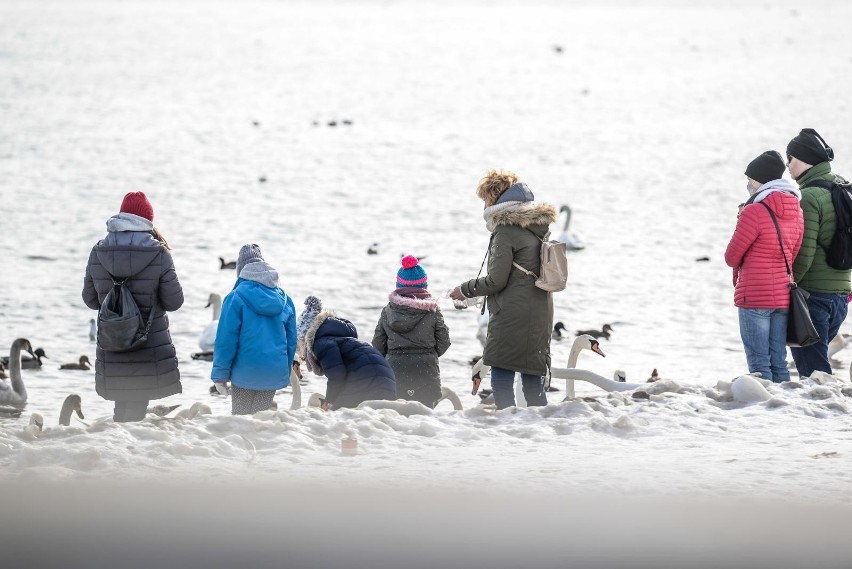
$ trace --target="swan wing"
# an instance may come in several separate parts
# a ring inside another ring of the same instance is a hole
[[[199,337],[198,344],[202,351],[213,351],[218,327],[218,320],[209,323],[205,328]]]

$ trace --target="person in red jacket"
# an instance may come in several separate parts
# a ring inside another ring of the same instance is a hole
[[[763,378],[778,382],[789,381],[789,375],[787,364],[786,336],[791,277],[788,270],[800,249],[804,230],[803,214],[799,202],[802,194],[795,185],[781,178],[786,165],[777,151],[766,151],[749,163],[745,171],[750,198],[742,205],[735,230],[725,253],[726,263],[734,269],[735,304],[738,308],[740,332],[750,372],[759,372]],[[783,252],[775,225],[767,207],[775,214],[783,245]]]

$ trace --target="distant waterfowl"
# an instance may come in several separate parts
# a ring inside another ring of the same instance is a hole
[[[569,369],[576,368],[576,364],[579,356],[582,350],[587,349],[592,351],[605,358],[605,355],[601,349],[598,340],[590,335],[585,334],[576,338],[573,343],[569,355],[567,367]],[[565,368],[551,368],[551,378],[564,378],[566,381],[566,395],[565,399],[573,399],[575,395],[574,390],[574,379],[569,375],[564,372]]]
[[[0,381],[0,405],[7,405],[15,407],[22,407],[26,405],[28,395],[21,375],[22,359],[22,350],[35,356],[30,343],[28,339],[20,338],[14,341],[11,347],[8,366],[9,374],[9,382],[4,381]]]
[[[195,360],[208,361],[213,361],[214,357],[213,352],[196,352],[191,354],[191,358]]]
[[[258,179],[258,182],[261,183],[265,183],[267,180],[268,179],[264,176],[260,176]]]
[[[646,383],[652,383],[658,381],[660,378],[657,368],[654,368],[651,373],[650,377],[646,380]]]
[[[623,370],[618,369],[614,371],[613,378],[614,381],[625,383],[627,379],[626,374],[627,373]]]
[[[706,262],[710,261],[710,258],[707,256],[703,256],[695,259],[696,262]]]
[[[369,247],[368,246],[367,253],[369,255],[377,255],[378,253],[378,242],[374,243]]]
[[[212,307],[212,319],[202,332],[197,343],[203,352],[212,352],[214,349],[215,342],[222,305],[222,296],[216,293],[210,293],[206,307]]]
[[[219,257],[220,263],[220,270],[232,269],[236,269],[236,261],[232,261],[226,262],[223,257]]]
[[[155,415],[159,417],[164,417],[182,405],[178,404],[172,405],[164,405],[160,404],[160,405],[153,406],[146,409],[146,413]]]
[[[553,48],[556,53],[562,53],[563,51],[563,47],[560,45],[554,45]]]
[[[97,326],[96,321],[93,317],[89,322],[89,339],[91,342],[95,342],[97,338]]]
[[[571,219],[571,208],[567,205],[563,205],[560,209],[559,216],[563,221],[561,230],[556,237],[556,240],[566,244],[567,250],[581,250],[585,248],[585,241],[578,235],[570,231],[569,227]]]
[[[353,121],[349,119],[344,119],[342,122],[343,125],[350,126],[353,124]]]
[[[614,330],[613,329],[610,324],[604,324],[601,330],[592,329],[588,330],[580,330],[576,331],[576,336],[588,335],[594,337],[595,339],[604,338],[609,340],[610,336],[610,332]]]
[[[562,332],[567,330],[563,322],[559,321],[554,326],[552,334],[552,339],[559,341],[565,338],[568,335]]]
[[[69,394],[64,401],[60,412],[59,421],[59,426],[70,426],[70,421],[72,412],[76,412],[80,420],[85,418],[82,411],[81,398],[78,394]]]
[[[42,358],[48,358],[42,348],[39,348],[34,351],[28,351],[29,356],[25,355],[22,355],[21,360],[21,369],[34,369],[41,368],[43,364]],[[0,362],[8,368],[11,368],[10,362],[11,362],[10,357],[5,356],[0,358]]]
[[[78,363],[74,363],[62,364],[60,367],[61,370],[90,370],[91,368],[90,361],[86,355],[81,355],[79,359]]]

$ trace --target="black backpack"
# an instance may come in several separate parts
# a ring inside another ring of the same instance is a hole
[[[830,191],[833,205],[836,215],[836,230],[829,247],[826,252],[826,261],[829,267],[839,270],[852,270],[852,193],[852,185],[841,177],[837,176],[833,182],[828,180],[819,180],[813,181],[808,185],[821,187]]]
[[[145,343],[154,317],[155,307],[151,308],[146,324],[144,323],[138,306],[126,284],[127,278],[118,281],[113,278],[113,288],[107,293],[98,312],[97,327],[97,345],[104,350],[114,352],[123,352],[132,350]]]

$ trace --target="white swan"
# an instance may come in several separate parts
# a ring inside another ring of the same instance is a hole
[[[827,355],[830,359],[838,352],[846,348],[852,341],[852,334],[844,334],[838,332],[838,334],[829,342]]]
[[[476,337],[479,341],[484,349],[487,337],[487,332],[489,320],[489,313],[486,309],[486,311],[478,316],[478,326],[477,330]]]
[[[39,413],[33,413],[28,424],[23,428],[23,433],[27,438],[34,439],[39,438],[42,433],[44,425],[44,417]]]
[[[192,419],[200,415],[211,415],[212,411],[210,407],[204,403],[196,402],[188,409],[184,409],[176,414],[175,418]]]
[[[89,339],[91,342],[95,342],[97,338],[97,326],[96,321],[93,317],[89,322]]]
[[[9,384],[5,381],[0,381],[0,405],[10,405],[14,407],[22,407],[26,405],[28,395],[21,374],[21,352],[25,351],[35,357],[32,347],[28,339],[20,338],[14,341],[11,347],[9,362]]]
[[[302,379],[301,371],[298,362],[294,362],[291,369],[290,382],[293,392],[293,396],[290,408],[290,410],[296,410],[302,407],[302,400],[300,380]]]
[[[582,238],[575,233],[569,231],[569,227],[571,219],[571,209],[567,204],[560,207],[559,217],[564,219],[561,231],[556,237],[556,240],[566,244],[567,250],[581,250],[585,248],[585,244]]]
[[[453,410],[463,410],[462,404],[458,396],[454,391],[447,387],[443,386],[442,385],[441,390],[442,395],[440,399],[436,402],[435,406],[444,400],[450,401],[453,406]]]
[[[567,369],[571,369],[575,368],[580,352],[585,349],[590,350],[605,358],[605,355],[601,349],[598,340],[588,334],[584,334],[577,337],[574,341],[568,359]],[[575,397],[574,386],[574,376],[566,373],[566,368],[551,368],[550,373],[552,378],[561,378],[566,379],[566,395],[565,399],[572,399]],[[619,385],[626,385],[623,382]]]
[[[80,419],[84,419],[81,404],[81,397],[76,394],[70,394],[65,399],[62,406],[59,417],[59,425],[64,426],[70,426],[71,413],[75,411]]]
[[[212,320],[205,328],[199,337],[198,344],[200,348],[203,352],[212,352],[214,349],[215,341],[222,305],[222,297],[216,293],[210,293],[208,302],[205,308],[213,306]]]

